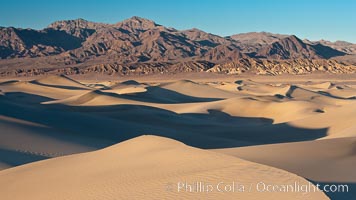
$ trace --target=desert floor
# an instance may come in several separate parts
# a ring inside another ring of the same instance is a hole
[[[259,76],[232,76],[207,74],[160,75],[127,77],[84,76],[53,76],[0,79],[0,200],[31,199],[35,200],[66,199],[214,199],[356,199],[356,75],[349,75]],[[349,192],[291,191],[285,192],[279,189],[283,186],[296,184],[312,187],[316,185],[348,184]],[[277,191],[261,191],[263,184],[278,187]]]

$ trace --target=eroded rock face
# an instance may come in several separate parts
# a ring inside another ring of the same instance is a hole
[[[56,68],[28,68],[8,70],[0,70],[0,76],[4,77],[9,76],[30,76],[56,74],[77,75],[95,73],[106,75],[136,75],[159,74],[173,74],[191,72],[207,72],[229,74],[240,74],[244,73],[255,74],[277,75],[282,74],[307,74],[316,72],[333,73],[337,74],[346,73],[356,73],[356,67],[352,65],[349,65],[332,60],[319,59],[317,60],[297,59],[291,60],[279,60],[255,59],[247,58],[228,62],[215,64],[207,61],[193,61],[174,63],[165,62],[159,63],[144,63],[122,64],[113,63],[97,64],[82,66],[71,66]]]
[[[257,74],[296,74],[311,73],[315,71],[320,71],[334,73],[355,73],[355,68],[345,62],[330,60],[335,56],[341,57],[349,51],[340,51],[331,47],[347,44],[342,43],[333,45],[328,43],[304,41],[294,36],[265,33],[251,33],[235,35],[228,37],[221,37],[196,29],[191,29],[182,31],[162,26],[150,20],[137,17],[133,17],[115,24],[107,24],[91,22],[82,19],[58,21],[51,24],[43,30],[19,29],[11,27],[7,28],[0,28],[0,76],[33,76],[41,74],[54,74],[59,73],[72,74],[101,73],[115,75],[165,73],[194,72],[212,72],[234,74],[238,74],[247,72]]]
[[[319,59],[317,60],[297,59],[289,60],[266,60],[268,59],[258,60],[249,59],[245,60],[241,60],[238,62],[232,62],[221,64],[216,65],[212,68],[207,71],[212,72],[220,72],[230,74],[240,74],[246,72],[250,72],[254,74],[267,74],[271,75],[286,74],[306,74],[319,71],[319,72],[338,73],[355,73],[356,69],[354,65],[348,65],[332,60]]]

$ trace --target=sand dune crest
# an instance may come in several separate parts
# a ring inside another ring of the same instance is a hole
[[[208,199],[222,198],[227,199],[234,199],[238,198],[249,199],[261,198],[266,199],[328,199],[322,192],[313,192],[304,194],[299,192],[289,193],[268,193],[258,192],[253,189],[249,192],[222,193],[217,191],[209,193],[187,192],[182,191],[178,192],[178,182],[192,182],[197,181],[212,182],[220,180],[226,182],[235,180],[241,183],[254,183],[261,180],[281,184],[297,181],[301,184],[309,184],[304,179],[284,171],[220,154],[189,147],[173,140],[152,136],[143,136],[94,152],[63,157],[26,165],[6,170],[0,172],[0,198],[5,200],[30,199],[40,200],[45,199],[83,199],[87,200],[92,199],[193,199],[201,198]],[[167,191],[167,184],[170,185]]]

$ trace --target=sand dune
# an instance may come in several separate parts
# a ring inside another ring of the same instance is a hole
[[[355,154],[356,144],[356,137],[350,138],[341,138],[302,142],[278,144],[256,146],[214,150],[217,152],[231,155],[251,161],[283,169],[296,174],[314,182],[314,183],[325,184],[347,184],[349,188],[349,192],[345,193],[329,193],[328,195],[334,199],[353,199],[356,195],[356,186],[355,182],[356,178],[356,174],[354,173],[356,160]]]
[[[31,117],[37,117],[38,123],[24,119],[20,119],[15,117],[7,117],[2,102],[1,103],[0,109],[3,109],[1,113],[6,115],[0,115],[0,125],[1,129],[0,134],[0,169],[11,167],[53,157],[95,150],[106,146],[113,143],[103,138],[98,138],[88,135],[84,137],[81,135],[70,134],[72,128],[67,128],[67,130],[62,129],[55,126],[49,126],[45,122],[40,120],[42,115],[49,120],[55,120],[48,117],[45,113],[41,112],[37,114],[32,112]],[[58,121],[57,124],[66,123],[59,114],[56,119],[63,121]],[[26,112],[30,110],[22,110]],[[71,126],[69,122],[67,126]],[[10,107],[12,110],[14,107]]]
[[[67,99],[54,101],[44,102],[44,104],[61,104],[81,106],[99,106],[120,105],[124,105],[128,104],[133,105],[140,105],[166,109],[167,110],[178,113],[209,113],[209,110],[214,110],[223,112],[232,116],[241,117],[255,117],[272,119],[276,123],[281,123],[293,120],[305,118],[311,115],[319,114],[319,111],[324,109],[324,107],[317,104],[303,101],[279,102],[273,102],[265,101],[262,99],[240,98],[229,98],[231,99],[212,102],[191,103],[177,104],[162,104],[138,101],[125,98],[126,97],[114,96],[107,93],[99,91],[92,91],[82,95],[71,97]],[[285,108],[291,111],[289,112],[285,112]]]
[[[266,118],[273,119],[273,123],[281,123],[298,119],[304,118],[311,115],[318,115],[317,111],[323,107],[314,103],[303,101],[290,101],[280,102],[270,101],[266,101],[259,99],[255,99],[247,98],[239,101],[232,101],[230,98],[222,110],[234,116],[255,117],[261,117]],[[285,112],[286,109],[290,112]]]
[[[59,99],[68,97],[79,94],[90,89],[90,88],[83,86],[77,84],[65,78],[55,76],[51,78],[55,80],[54,85],[47,84],[38,84],[40,83],[49,81],[47,77],[44,82],[42,79],[31,81],[11,81],[0,84],[0,88],[5,93],[9,92],[8,96],[9,95],[16,95],[16,93],[24,93],[36,95],[52,99]],[[67,83],[71,86],[64,86],[65,83]],[[63,84],[61,85],[55,85],[56,84]],[[82,86],[78,88],[77,86]]]
[[[178,81],[170,83],[165,83],[160,85],[160,87],[171,90],[175,91],[182,94],[195,97],[210,98],[227,98],[236,97],[236,94],[226,91],[211,87],[209,85],[205,84],[199,84],[189,80],[180,80],[182,81]]]
[[[262,180],[276,184],[292,184],[296,181],[300,184],[308,184],[308,182],[300,177],[278,169],[242,160],[237,158],[189,147],[173,140],[151,136],[143,136],[94,152],[63,157],[30,164],[6,170],[0,172],[0,198],[5,200],[28,199],[78,199],[161,199],[216,199],[220,198],[227,199],[234,199],[238,198],[251,199],[329,199],[321,192],[310,192],[303,194],[303,192],[278,192],[270,193],[260,192],[253,186],[250,192],[242,190],[240,185],[240,192],[219,192],[215,189],[209,193],[184,191],[178,188],[179,182],[192,183],[199,181],[215,185],[217,181],[227,183],[234,181],[248,185],[257,183]]]
[[[238,85],[237,90],[239,90],[241,92],[253,95],[282,95],[286,94],[289,89],[289,86],[284,84],[278,85],[266,84],[260,83],[250,80],[241,80],[236,82]]]
[[[342,85],[344,86],[337,86],[334,88],[328,90],[327,93],[332,96],[346,98],[346,99],[350,99],[355,98],[356,89],[352,88],[353,87]]]
[[[356,138],[342,138],[313,141],[266,145],[225,149],[218,149],[217,152],[223,153],[256,162],[280,168],[295,173],[299,175],[315,181],[330,182],[353,182],[356,178],[356,174],[353,173],[356,160],[355,156]],[[294,159],[290,159],[292,155]]]
[[[48,86],[59,87],[59,88],[78,89],[91,89],[91,88],[83,84],[64,75],[52,75],[48,76],[34,80],[32,83]]]
[[[131,100],[123,99],[125,98],[120,98],[119,95],[115,96],[112,96],[115,94],[107,92],[103,92],[99,90],[93,90],[80,95],[74,96],[64,99],[46,102],[43,102],[43,104],[56,104],[77,105],[84,105],[82,106],[89,105],[96,105],[100,106],[109,105],[130,104],[135,104],[136,102]]]
[[[340,107],[330,108],[324,113],[307,118],[295,121],[290,122],[289,124],[293,125],[293,126],[312,129],[313,128],[328,128],[327,134],[329,135],[325,138],[353,137],[356,137],[356,123],[355,125],[356,117],[356,101],[347,105]]]
[[[296,179],[305,182],[301,177],[296,177],[293,173],[308,179],[325,183],[346,182],[353,185],[356,181],[351,169],[356,164],[354,146],[356,111],[356,91],[353,83],[340,80],[311,82],[299,79],[295,83],[287,79],[280,82],[267,78],[256,81],[248,79],[233,81],[163,81],[145,82],[133,80],[125,81],[119,80],[95,82],[85,81],[85,84],[65,76],[53,76],[33,80],[0,82],[0,169],[7,169],[0,172],[0,199],[21,199],[26,196],[35,199],[48,199],[57,194],[74,199],[108,199],[119,196],[127,199],[130,192],[136,194],[132,198],[141,199],[149,190],[157,192],[157,196],[151,193],[153,199],[164,196],[169,199],[185,198],[220,199],[232,198],[255,199],[276,199],[264,193],[240,194],[204,194],[178,193],[164,191],[165,183],[178,181],[180,177],[185,180],[203,178],[207,181],[222,179],[226,181],[235,176],[246,182],[255,182],[257,177],[282,183]],[[298,194],[283,194],[277,199],[306,199]],[[349,196],[329,196],[333,199],[352,199],[354,194],[350,192]],[[287,170],[288,172],[242,160],[240,158]],[[130,186],[145,188],[140,192],[134,192]],[[41,187],[48,187],[48,192],[42,192],[43,196],[39,196]],[[137,137],[148,134],[170,138],[174,140],[151,136]],[[319,198],[324,194],[316,194],[309,199]],[[16,193],[14,184],[22,191]],[[217,153],[200,149],[214,149]],[[4,186],[11,178],[11,184]],[[113,144],[117,145],[101,150]],[[7,196],[16,194],[13,198]],[[177,141],[190,145],[186,146]]]
[[[136,93],[145,92],[148,90],[144,88],[146,87],[138,86],[134,86],[132,87],[122,87],[109,90],[107,91],[110,92],[111,92],[119,94],[127,94]]]
[[[205,84],[196,83],[189,81],[181,81],[152,86],[130,81],[123,83],[114,84],[110,82],[106,89],[79,90],[75,89],[64,89],[52,86],[46,86],[38,85],[27,82],[3,83],[0,87],[4,91],[3,99],[9,102],[15,103],[22,108],[23,102],[32,102],[35,109],[40,113],[42,108],[52,109],[65,111],[71,116],[71,111],[78,111],[83,114],[92,116],[96,114],[93,120],[98,120],[97,117],[114,118],[122,121],[117,123],[135,124],[137,128],[129,130],[135,130],[145,126],[144,130],[150,130],[152,126],[160,132],[167,132],[173,124],[183,130],[197,132],[211,136],[210,129],[214,131],[220,130],[229,133],[240,130],[238,135],[234,134],[226,140],[225,136],[221,137],[216,132],[212,136],[216,139],[222,139],[227,142],[233,137],[235,143],[241,139],[239,134],[245,132],[256,137],[261,137],[262,133],[256,123],[262,125],[265,131],[277,132],[287,125],[299,129],[311,129],[305,133],[315,130],[329,129],[328,134],[332,136],[334,132],[347,136],[353,135],[346,129],[351,127],[353,116],[352,107],[343,108],[354,101],[351,99],[345,100],[327,96],[298,87],[290,93],[290,97],[279,98],[271,95],[274,87],[282,87],[287,84],[264,84],[248,80],[246,81],[236,81],[233,85],[244,85],[253,84],[255,88],[262,87],[261,91],[273,88],[264,95],[240,94],[237,88],[235,92],[226,92]],[[116,87],[125,87],[129,90],[137,86],[144,87],[146,91],[132,91],[128,94],[119,94],[112,91]],[[146,113],[157,120],[140,120],[141,115],[138,110],[130,112],[134,108],[140,108],[142,113]],[[69,81],[74,85],[78,84],[64,77],[56,77],[55,83]],[[196,131],[192,126],[208,127],[205,125],[211,125],[217,128],[201,128],[202,131]],[[334,111],[340,109],[337,120],[331,120]],[[349,117],[344,121],[342,116],[343,112],[349,112]],[[195,96],[180,93],[183,88]],[[161,124],[158,128],[159,120],[168,121],[167,125]],[[289,136],[296,129],[288,128]],[[13,84],[27,85],[14,88]],[[252,139],[243,138],[243,143]],[[341,129],[345,129],[345,133],[339,133]],[[31,82],[44,82],[41,79]],[[28,113],[27,121],[32,113]],[[281,124],[281,126],[273,126],[273,124]],[[195,88],[200,94],[195,94]],[[337,102],[347,102],[338,105]],[[202,116],[208,117],[202,121]],[[317,136],[322,137],[321,131]],[[39,123],[41,118],[36,117]],[[304,138],[315,138],[313,136]],[[246,127],[241,130],[241,126]]]
[[[108,90],[107,91],[119,94],[128,94],[135,93],[146,92],[147,91],[146,86],[147,88],[147,85],[141,84],[133,80],[128,80],[130,81],[119,82],[121,83],[116,83],[110,86],[106,86],[108,87]]]
[[[322,91],[316,92],[312,91],[296,86],[291,86],[289,91],[285,95],[293,99],[298,100],[313,102],[327,106],[330,105],[341,105],[350,103],[354,102],[347,99],[343,99],[345,98],[334,96],[336,97],[332,97],[327,93]]]
[[[65,99],[46,102],[43,104],[62,104],[74,106],[98,106],[121,105],[137,105],[148,106],[167,110],[178,113],[209,113],[209,110],[214,110],[223,112],[232,116],[241,117],[256,117],[273,119],[274,123],[281,123],[307,117],[311,115],[319,114],[324,108],[322,105],[307,101],[270,101],[270,99],[260,98],[239,97],[231,98],[224,100],[215,100],[207,103],[205,99],[199,99],[188,97],[183,97],[179,95],[170,95],[167,98],[163,93],[166,91],[153,92],[149,89],[148,94],[139,96],[140,97],[140,101],[134,96],[115,95],[109,91],[99,91],[101,90],[92,91]],[[169,104],[165,102],[176,102],[180,100],[188,102],[191,101],[192,103]],[[156,94],[161,98],[150,98],[149,95],[153,96]],[[162,103],[152,103],[152,101],[156,100]],[[201,100],[202,102],[197,103],[197,101]],[[286,109],[291,112],[285,112]]]
[[[304,84],[301,84],[301,86],[305,88],[310,90],[317,91],[323,89],[329,89],[334,86],[334,84],[330,82],[321,82],[319,83],[315,82],[309,81]]]

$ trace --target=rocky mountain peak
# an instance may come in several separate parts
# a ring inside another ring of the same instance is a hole
[[[65,20],[55,22],[42,30],[11,28],[0,28],[0,57],[3,61],[4,66],[12,59],[30,58],[37,58],[45,63],[40,66],[47,66],[53,64],[63,66],[89,66],[93,63],[106,65],[99,70],[108,70],[109,67],[118,72],[125,67],[125,73],[140,66],[136,71],[145,70],[141,73],[169,71],[164,69],[166,65],[172,66],[175,72],[179,70],[207,69],[217,64],[216,71],[223,72],[225,68],[230,73],[239,73],[254,68],[262,68],[275,60],[282,62],[281,60],[308,60],[308,64],[313,59],[328,59],[343,55],[354,50],[353,44],[319,42],[304,42],[294,35],[284,35],[265,32],[255,32],[235,35],[228,37],[222,37],[194,28],[182,31],[160,25],[151,20],[135,16],[115,24],[108,24],[92,22],[83,19]],[[26,67],[37,64],[33,63],[26,63]],[[187,65],[176,65],[183,62],[191,64]],[[326,66],[328,62],[321,62]],[[302,63],[298,61],[296,65]],[[91,69],[95,71],[100,69]]]
[[[156,27],[161,26],[161,25],[155,23],[154,21],[136,16],[134,16],[130,18],[116,24],[115,27],[116,27],[140,30],[145,30],[152,29]]]

